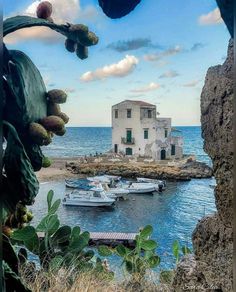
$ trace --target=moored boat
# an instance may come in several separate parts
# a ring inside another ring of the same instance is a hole
[[[148,193],[152,193],[156,191],[156,186],[154,184],[144,183],[131,183],[129,184],[123,185],[123,188],[129,191],[129,193],[138,193],[143,194]]]
[[[62,202],[64,206],[65,205],[68,206],[68,205],[73,206],[82,206],[93,207],[106,206],[110,206],[114,204],[115,203],[115,199],[114,197],[110,197],[105,193],[103,189],[96,188],[92,188],[92,189],[87,191],[83,190],[75,190],[70,193],[71,194],[66,194],[66,195]]]

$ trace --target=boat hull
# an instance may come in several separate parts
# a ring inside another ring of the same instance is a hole
[[[69,199],[65,201],[64,200],[63,205],[68,206],[78,206],[93,207],[97,207],[110,206],[114,204],[114,200],[103,201],[99,202],[97,201],[95,202],[91,201],[69,200]]]

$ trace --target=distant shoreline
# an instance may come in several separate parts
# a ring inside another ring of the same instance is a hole
[[[95,161],[102,158],[87,158],[93,160],[86,162],[81,161],[81,157],[76,157],[69,157],[57,158],[59,157],[50,158],[52,162],[51,166],[47,168],[43,168],[36,173],[39,182],[43,182],[63,180],[66,178],[82,178],[100,173],[105,173],[116,174],[120,176],[129,177],[137,176],[154,177],[158,176],[161,179],[188,180],[192,178],[205,178],[213,176],[211,168],[204,163],[193,160],[188,161],[188,157],[182,163],[177,162],[171,165],[166,164],[162,165],[163,164],[136,162],[134,163],[130,161],[117,163],[112,161],[111,162],[103,160]]]

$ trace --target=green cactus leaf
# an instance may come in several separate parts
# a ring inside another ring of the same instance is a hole
[[[38,254],[39,243],[39,239],[37,233],[35,232],[30,239],[26,240],[24,240],[25,247],[30,251],[36,254]]]
[[[84,257],[87,261],[91,260],[94,256],[95,255],[94,251],[90,250],[89,249],[86,253],[85,251]]]
[[[81,230],[79,226],[75,226],[75,228],[74,226],[72,230],[71,237],[74,238],[79,237]]]
[[[28,226],[24,227],[22,229],[18,229],[14,231],[11,237],[13,239],[19,241],[26,241],[31,239],[34,235],[36,232],[34,227],[32,226]]]
[[[18,274],[18,258],[12,245],[8,237],[4,234],[2,234],[2,259],[6,261],[9,266],[13,271],[14,272]]]
[[[151,257],[147,260],[150,268],[154,268],[158,266],[160,263],[160,257],[156,255],[157,256],[153,256]]]
[[[178,262],[179,258],[179,254],[180,248],[178,240],[175,240],[173,243],[172,247],[172,251],[175,258],[176,258],[176,262]]]
[[[186,246],[182,246],[181,250],[182,250],[183,255],[191,254],[193,252]]]
[[[69,241],[71,234],[71,227],[67,226],[61,226],[55,233],[52,238],[52,243],[53,245],[57,245],[63,243],[67,241]]]
[[[90,236],[89,237],[89,232],[84,232],[77,237],[73,237],[68,248],[72,251],[78,253],[82,251],[88,244]]]
[[[49,216],[47,221],[46,224],[46,232],[50,235],[54,234],[58,229],[60,225],[59,218],[58,220],[58,216],[57,214],[53,214]]]
[[[47,199],[48,211],[48,213],[51,208],[52,201],[54,194],[53,190],[50,190],[47,195]]]
[[[55,214],[58,209],[60,205],[61,201],[60,199],[57,199],[52,205],[48,213],[51,214]]]
[[[127,253],[126,250],[126,248],[121,244],[117,246],[116,249],[117,254],[122,257],[125,257]]]
[[[86,45],[93,45],[97,44],[98,40],[97,36],[93,34],[94,33],[88,31],[87,27],[83,25],[73,25],[68,23],[65,25],[59,25],[44,19],[27,16],[18,16],[14,17],[8,18],[3,22],[3,36],[7,36],[6,35],[15,31],[19,29],[37,26],[44,26],[49,28],[63,35],[76,43],[78,43],[81,38],[82,42],[86,42]]]
[[[12,193],[16,193],[15,196],[11,196],[10,198],[4,198],[6,203],[9,199],[16,204],[20,200],[26,204],[30,206],[33,202],[34,198],[37,194],[39,189],[39,184],[31,164],[29,159],[21,142],[15,128],[8,122],[4,121],[3,124],[4,136],[7,141],[7,146],[4,154],[4,162],[5,170],[7,177],[8,181],[12,183],[7,185]],[[17,190],[17,193],[14,191]]]
[[[110,249],[106,246],[104,245],[102,245],[98,247],[98,251],[99,255],[104,257],[109,256],[111,256],[113,254],[111,250],[112,249]]]
[[[142,230],[141,229],[140,236],[145,239],[146,239],[152,234],[153,230],[152,226],[150,225],[145,226]]]
[[[157,247],[157,243],[153,240],[144,240],[146,241],[142,241],[141,244],[141,248],[146,251],[150,251],[155,249]]]

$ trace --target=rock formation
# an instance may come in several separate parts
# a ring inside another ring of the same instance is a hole
[[[233,142],[233,40],[231,39],[229,43],[227,59],[223,64],[209,68],[205,81],[201,96],[201,112],[202,134],[204,141],[204,148],[213,161],[213,170],[217,185],[215,189],[215,195],[217,211],[214,215],[203,218],[197,225],[192,236],[194,252],[194,257],[189,257],[185,258],[179,263],[173,283],[174,291],[233,291],[233,273],[232,269],[233,241],[232,223],[233,219]]]

